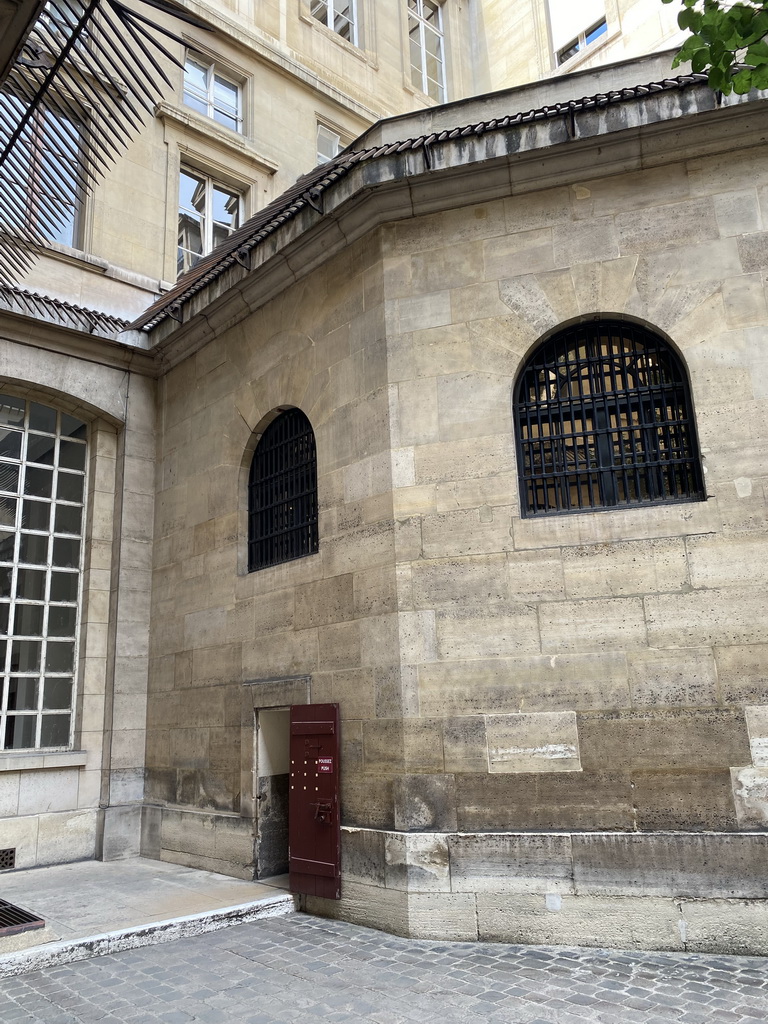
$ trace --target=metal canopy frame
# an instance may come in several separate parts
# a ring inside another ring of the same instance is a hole
[[[24,41],[0,78],[0,283],[11,284],[25,274],[55,231],[65,225],[72,212],[138,132],[171,82],[166,69],[169,65],[184,67],[164,42],[186,45],[177,34],[121,0],[48,0],[31,23]],[[204,30],[209,27],[169,0],[136,0],[136,8],[148,7]],[[41,125],[60,166],[39,157]]]

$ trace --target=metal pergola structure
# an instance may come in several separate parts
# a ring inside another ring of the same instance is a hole
[[[202,29],[208,27],[171,0],[101,0],[0,0],[0,284],[11,285],[25,274],[45,244],[71,216],[73,211],[152,113],[166,86],[170,88],[169,65],[183,66],[166,45],[169,41],[184,46],[184,41],[170,29],[154,20],[159,12]],[[45,159],[38,156],[45,145]]]

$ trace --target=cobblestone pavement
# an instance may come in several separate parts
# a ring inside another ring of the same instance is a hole
[[[359,927],[297,914],[169,943],[70,964],[0,982],[0,1021],[4,1024],[159,1024],[309,1024],[313,1022],[374,1022],[378,1024],[488,1024],[581,1024],[585,1022],[663,1024],[751,1024],[768,1021],[768,962],[760,958],[691,954],[622,952],[404,940]]]

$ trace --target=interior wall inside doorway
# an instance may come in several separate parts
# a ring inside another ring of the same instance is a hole
[[[256,878],[265,878],[286,873],[288,869],[288,799],[290,711],[286,708],[262,710],[257,711],[257,766],[256,779],[258,800],[256,846]]]

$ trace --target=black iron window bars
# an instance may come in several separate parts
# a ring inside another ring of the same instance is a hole
[[[317,465],[315,437],[309,419],[298,409],[293,408],[282,413],[267,426],[257,446],[251,464],[249,482],[248,564],[249,572],[312,554],[318,550]]]
[[[515,408],[522,514],[526,515],[685,500],[703,500],[705,495],[686,373],[678,356],[662,338],[638,325],[612,319],[576,324],[552,337],[536,349],[524,367],[516,388]]]

